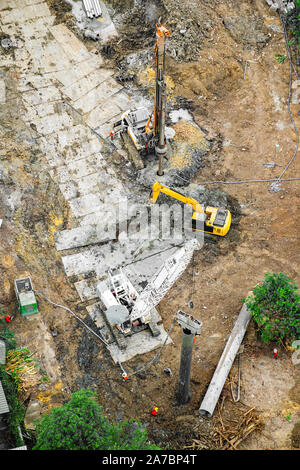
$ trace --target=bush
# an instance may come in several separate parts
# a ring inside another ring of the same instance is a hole
[[[16,342],[14,333],[8,328],[10,327],[5,327],[3,331],[0,332],[0,339],[4,341],[6,345],[6,350],[11,350],[16,348]]]
[[[289,29],[295,37],[296,42],[299,49],[300,49],[300,0],[296,0],[295,3],[295,8],[289,12],[286,16],[286,22]]]
[[[72,394],[71,400],[60,408],[52,409],[49,414],[43,416],[36,424],[37,441],[32,450],[133,450],[158,449],[156,446],[148,443],[146,432],[142,429],[140,424],[132,421],[124,421],[119,424],[111,424],[109,420],[103,414],[103,408],[94,400],[95,396],[90,390],[80,390]]]
[[[253,290],[253,295],[249,297],[245,302],[250,311],[254,321],[256,324],[261,337],[264,342],[269,343],[272,341],[282,341],[291,342],[300,338],[300,297],[297,286],[283,273],[275,274],[266,273],[265,279],[261,285],[256,286]]]
[[[3,366],[0,366],[0,380],[2,384],[8,404],[10,411],[7,416],[7,422],[9,430],[12,436],[12,440],[14,441],[13,446],[20,446],[24,444],[20,436],[19,431],[19,425],[23,431],[24,429],[24,419],[26,410],[22,403],[18,399],[18,394],[17,387],[14,380],[5,370]]]

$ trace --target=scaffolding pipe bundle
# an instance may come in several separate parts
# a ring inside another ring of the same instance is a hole
[[[95,17],[96,18],[100,16],[102,16],[102,12],[101,7],[99,3],[99,0],[83,0],[83,2],[84,8],[88,17],[91,18]]]

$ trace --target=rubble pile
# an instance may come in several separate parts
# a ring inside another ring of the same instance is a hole
[[[295,4],[294,1],[286,0],[266,0],[267,4],[269,5],[271,10],[278,11],[279,11],[282,13],[287,13],[294,9],[295,8]]]

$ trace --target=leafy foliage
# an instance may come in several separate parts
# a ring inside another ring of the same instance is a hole
[[[0,366],[0,380],[2,384],[8,404],[10,411],[7,416],[7,419],[9,430],[12,435],[14,442],[13,446],[20,446],[24,444],[19,434],[18,426],[23,427],[24,420],[25,414],[25,408],[22,403],[18,399],[18,392],[16,384],[14,380],[5,370],[3,366]]]
[[[279,54],[275,54],[275,58],[276,60],[279,64],[283,63],[286,59],[287,57],[285,55]]]
[[[36,370],[36,362],[32,358],[32,354],[27,348],[21,348],[8,351],[6,359],[6,371],[12,376],[15,381],[17,388],[18,392],[25,392],[29,388],[34,385],[37,381]]]
[[[246,300],[246,304],[250,311],[257,326],[263,341],[269,343],[272,341],[284,341],[291,342],[300,337],[300,297],[297,286],[283,273],[275,274],[266,273],[263,283],[257,286],[253,290],[253,295]]]
[[[6,345],[6,349],[9,350],[15,349],[16,347],[16,342],[14,333],[8,328],[10,327],[5,327],[5,329],[4,330],[0,332],[0,339],[4,341]]]
[[[300,0],[296,0],[295,4],[295,8],[288,13],[286,17],[287,25],[290,30],[294,36],[295,36],[298,47],[300,50]]]
[[[95,396],[90,390],[80,390],[72,394],[71,400],[60,408],[52,409],[49,414],[45,415],[36,423],[37,440],[33,450],[131,450],[158,449],[156,446],[148,443],[146,432],[142,429],[140,424],[132,421],[124,421],[118,424],[111,424],[109,420],[103,414],[103,408],[94,400]]]

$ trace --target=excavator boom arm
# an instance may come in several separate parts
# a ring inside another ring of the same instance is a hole
[[[180,193],[173,190],[163,185],[162,185],[158,182],[157,182],[153,185],[152,192],[152,196],[150,200],[150,202],[154,203],[156,202],[158,197],[161,192],[186,204],[191,205],[194,211],[200,213],[204,213],[202,207],[199,203],[199,202],[192,198],[185,196]]]

